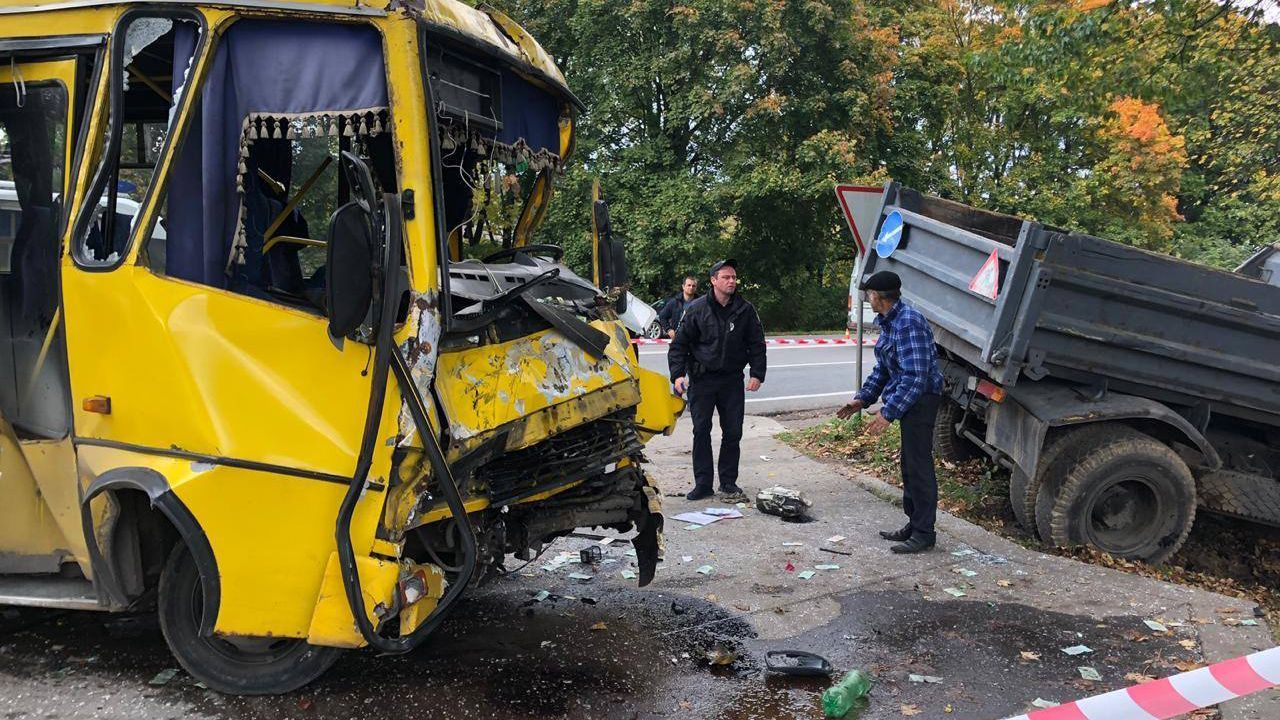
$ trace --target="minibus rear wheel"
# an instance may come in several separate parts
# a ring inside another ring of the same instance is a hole
[[[200,571],[185,544],[179,542],[170,553],[159,579],[158,608],[160,625],[170,650],[185,670],[208,687],[219,692],[241,695],[261,695],[286,693],[304,686],[324,673],[341,655],[341,649],[310,645],[304,639],[202,636],[199,631],[204,610],[203,591]]]

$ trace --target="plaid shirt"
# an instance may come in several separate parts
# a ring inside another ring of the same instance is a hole
[[[899,301],[887,314],[877,317],[876,321],[880,328],[880,334],[874,347],[876,365],[855,397],[863,401],[864,406],[870,405],[883,395],[881,415],[890,422],[902,417],[923,394],[942,394],[943,378],[938,365],[938,356],[931,328],[923,316],[904,301]]]

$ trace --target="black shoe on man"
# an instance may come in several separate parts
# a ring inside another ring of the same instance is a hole
[[[708,498],[713,496],[714,492],[711,487],[705,486],[698,486],[696,485],[693,490],[686,494],[686,499],[690,501],[696,501]]]
[[[737,484],[729,484],[727,485],[722,485],[720,492],[725,499],[733,499],[735,500],[746,497],[745,493]]]
[[[935,545],[935,540],[917,534],[912,536],[904,542],[900,544],[894,545],[890,548],[892,552],[899,554],[913,554],[923,552],[932,549]]]
[[[902,542],[910,539],[912,535],[910,523],[900,529],[895,531],[879,531],[879,534],[883,539],[894,542]]]

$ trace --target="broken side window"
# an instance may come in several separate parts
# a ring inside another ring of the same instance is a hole
[[[126,20],[117,34],[121,38],[121,72],[111,80],[120,99],[119,113],[111,119],[105,182],[86,229],[77,238],[72,250],[76,261],[85,266],[110,267],[119,263],[126,253],[144,199],[151,188],[158,162],[167,141],[177,102],[189,74],[200,27],[194,17],[176,13],[163,16],[135,16]],[[153,227],[153,234],[164,237],[164,223],[162,219]]]

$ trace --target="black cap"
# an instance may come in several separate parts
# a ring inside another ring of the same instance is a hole
[[[719,270],[725,267],[730,267],[737,270],[737,262],[733,259],[724,259],[713,264],[710,269],[709,276],[714,277]]]
[[[881,271],[872,275],[863,282],[860,289],[881,292],[897,292],[901,290],[901,279],[896,273],[889,271]]]

